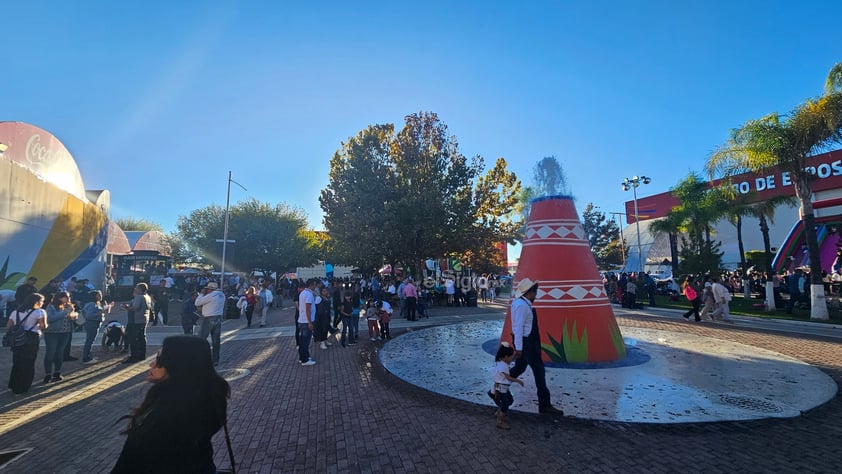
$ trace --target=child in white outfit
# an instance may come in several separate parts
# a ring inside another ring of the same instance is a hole
[[[502,342],[495,357],[495,366],[493,378],[493,389],[487,393],[495,402],[499,408],[495,413],[497,428],[509,430],[510,428],[505,419],[509,408],[513,402],[513,397],[510,390],[511,383],[519,383],[522,387],[525,383],[517,378],[510,376],[509,369],[514,357],[514,350],[508,342]]]

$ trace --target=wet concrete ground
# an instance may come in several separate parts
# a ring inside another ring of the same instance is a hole
[[[621,328],[632,362],[627,364],[592,365],[586,368],[546,368],[547,382],[555,404],[563,409],[567,416],[587,419],[631,422],[670,423],[728,421],[797,416],[828,401],[837,393],[836,383],[820,370],[793,358],[767,350],[725,340],[670,331],[640,328]],[[389,342],[380,352],[381,361],[387,370],[410,383],[434,392],[483,405],[493,406],[485,392],[490,386],[493,355],[502,330],[502,321],[487,321],[464,324],[434,327],[408,333]],[[525,387],[513,384],[514,410],[538,413],[537,396],[530,369],[522,377]]]

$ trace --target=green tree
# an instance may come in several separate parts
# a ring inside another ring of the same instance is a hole
[[[497,246],[504,244],[514,244],[521,228],[520,222],[511,219],[512,212],[517,206],[521,185],[515,173],[508,171],[506,160],[502,157],[497,159],[494,166],[483,176],[479,177],[473,191],[472,206],[474,210],[473,220],[469,222],[465,232],[458,234],[462,239],[458,246],[467,250],[462,253],[461,260],[477,272],[491,272],[498,273],[504,271],[508,265]]]
[[[605,213],[591,203],[588,203],[585,207],[582,214],[582,221],[584,229],[589,241],[589,245],[599,269],[604,270],[608,270],[621,263],[622,263],[622,256],[620,247],[619,228],[615,221],[607,217]]]
[[[229,247],[230,257],[226,254],[226,267],[234,271],[246,272],[258,270],[268,274],[274,271],[284,272],[299,266],[309,265],[317,260],[316,250],[318,246],[314,236],[306,227],[306,215],[299,209],[281,204],[273,205],[252,199],[230,207],[228,239],[236,241]],[[191,212],[189,216],[179,216],[177,223],[178,235],[202,262],[219,266],[217,240],[223,235],[224,219],[224,208],[214,205]]]
[[[329,185],[321,191],[319,201],[324,214],[323,223],[330,236],[333,252],[337,259],[358,266],[364,270],[369,271],[380,265],[389,250],[387,240],[389,217],[386,210],[386,204],[394,199],[393,180],[390,164],[390,155],[394,138],[394,125],[371,125],[341,145],[330,161]]]
[[[654,232],[668,232],[671,236],[671,252],[679,254],[677,259],[673,253],[673,274],[688,273],[713,273],[719,271],[723,253],[719,249],[721,244],[712,240],[712,224],[722,217],[725,207],[722,194],[709,188],[708,183],[704,182],[697,173],[691,173],[671,189],[671,193],[679,200],[679,205],[670,210],[666,218],[651,224]],[[681,243],[679,251],[677,243],[679,237]],[[678,261],[678,271],[676,271],[676,261]]]
[[[197,263],[193,261],[193,255],[190,253],[186,244],[181,238],[177,232],[166,233],[165,238],[170,250],[170,255],[172,258],[173,265],[178,265],[188,263]]]
[[[324,223],[335,251],[343,260],[369,270],[386,263],[417,267],[424,258],[449,255],[477,257],[478,249],[485,250],[488,242],[510,241],[511,227],[504,217],[510,213],[520,186],[515,176],[505,170],[505,160],[497,160],[494,167],[483,177],[484,162],[481,157],[467,158],[461,154],[456,138],[448,134],[447,128],[434,113],[422,112],[405,117],[405,126],[396,134],[392,124],[370,126],[342,144],[331,160],[329,184],[320,194],[320,204],[324,212]]]
[[[815,99],[809,99],[797,106],[788,115],[773,113],[759,119],[751,120],[731,132],[729,140],[712,154],[706,165],[706,169],[711,177],[718,175],[731,176],[746,172],[759,172],[776,167],[790,174],[800,204],[811,268],[811,319],[829,319],[824,290],[821,280],[821,264],[812,203],[814,172],[808,165],[809,158],[842,141],[842,93],[839,86],[842,79],[842,68],[838,63],[828,74],[825,95]]]

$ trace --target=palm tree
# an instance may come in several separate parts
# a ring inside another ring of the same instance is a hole
[[[679,269],[679,258],[678,241],[680,234],[688,234],[690,245],[699,246],[696,250],[705,251],[715,247],[711,235],[711,224],[721,218],[724,207],[722,194],[710,189],[697,173],[691,173],[669,191],[679,200],[679,205],[672,208],[665,218],[654,221],[650,224],[649,231],[654,234],[665,233],[669,235],[673,274],[677,275],[683,272],[700,272],[717,270],[719,262],[700,254],[702,260],[707,261],[705,265],[700,266],[685,259],[683,264],[688,268]]]
[[[743,217],[754,216],[753,208],[750,202],[754,196],[750,194],[740,194],[736,193],[734,187],[726,184],[714,188],[714,192],[719,194],[718,198],[723,202],[724,217],[736,228],[740,266],[743,282],[743,293],[746,300],[750,299],[751,288],[750,288],[747,264],[746,262],[742,228]]]
[[[842,81],[842,66],[838,64],[830,71],[826,84],[830,84],[823,96],[805,101],[785,116],[773,113],[756,120],[750,120],[741,127],[732,131],[729,140],[712,154],[705,167],[712,179],[716,175],[731,176],[745,172],[757,172],[776,167],[790,173],[800,204],[811,267],[811,319],[828,320],[828,314],[824,290],[821,279],[821,264],[812,201],[812,182],[815,177],[807,168],[808,158],[827,150],[833,145],[842,142],[842,93],[840,85]]]
[[[785,205],[794,206],[798,201],[795,197],[787,195],[779,195],[753,204],[751,207],[753,216],[759,219],[759,226],[763,237],[764,247],[764,269],[767,277],[765,286],[766,290],[766,299],[765,303],[767,311],[772,312],[776,311],[776,307],[774,295],[774,289],[771,245],[769,224],[774,224],[774,216],[775,210],[778,206]]]
[[[678,279],[679,270],[678,236],[682,233],[683,229],[682,223],[683,219],[680,213],[671,211],[663,218],[652,221],[649,226],[649,232],[654,236],[661,233],[665,233],[668,235],[670,250],[670,257],[672,270],[672,274]]]

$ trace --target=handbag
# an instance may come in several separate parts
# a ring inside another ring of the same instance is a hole
[[[689,301],[692,301],[696,299],[698,295],[697,294],[697,293],[692,287],[688,285],[685,289],[685,295]]]
[[[2,347],[20,347],[24,345],[28,342],[28,331],[23,328],[22,323],[24,321],[30,316],[34,309],[32,309],[21,321],[19,312],[15,311],[16,319],[15,317],[16,323],[7,331],[2,340]]]

